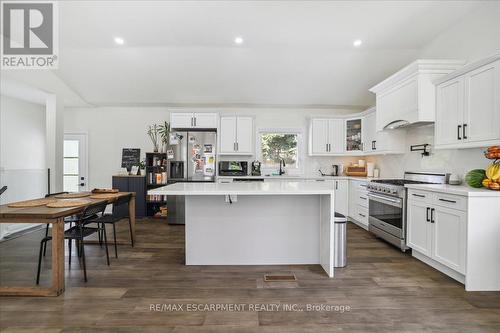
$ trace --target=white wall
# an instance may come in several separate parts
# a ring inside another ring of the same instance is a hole
[[[31,103],[8,97],[0,94],[0,186],[8,185],[8,189],[0,198],[1,204],[22,200],[35,198],[45,195],[47,190],[46,182],[47,178],[45,152],[45,106]],[[1,224],[0,239],[3,235],[23,229],[27,225],[5,225]]]
[[[88,133],[89,171],[89,188],[111,186],[112,175],[117,174],[120,169],[122,148],[140,148],[142,156],[152,151],[152,145],[146,133],[147,126],[155,123],[159,124],[165,121],[169,121],[169,111],[183,112],[187,110],[180,108],[150,107],[100,107],[98,108],[67,108],[64,115],[65,133]],[[220,114],[232,114],[251,115],[255,117],[256,131],[260,128],[277,128],[298,129],[302,131],[304,139],[303,151],[304,173],[310,175],[318,175],[317,169],[322,167],[325,172],[331,172],[331,164],[343,163],[347,164],[356,158],[349,158],[307,157],[308,117],[313,116],[343,114],[356,112],[352,110],[297,109],[247,108],[240,109],[230,108],[221,108],[214,110]],[[252,161],[255,157],[248,158],[236,157],[227,157],[223,159],[246,160]],[[213,109],[208,110],[196,109],[203,111],[214,111]]]

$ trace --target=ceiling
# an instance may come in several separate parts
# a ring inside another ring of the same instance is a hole
[[[180,105],[232,105],[345,106],[359,107],[373,104],[375,98],[367,91],[370,87],[418,57],[420,49],[479,4],[474,1],[212,1],[60,1],[60,64],[56,74],[87,102],[96,105],[132,105],[155,104]],[[126,44],[119,46],[113,42],[114,37],[122,37]],[[364,40],[360,48],[353,47],[353,41],[358,38]],[[236,45],[233,39],[238,36],[244,37],[244,44]]]

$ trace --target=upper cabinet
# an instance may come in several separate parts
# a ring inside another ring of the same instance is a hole
[[[170,113],[170,127],[173,129],[216,129],[217,127],[218,116],[217,113]]]
[[[463,66],[464,61],[456,60],[417,60],[372,88],[369,90],[376,94],[376,130],[381,131],[385,129],[393,129],[418,124],[427,124],[435,121],[435,88],[432,81]]]
[[[363,151],[367,154],[401,154],[405,153],[406,141],[406,131],[399,129],[382,131],[376,132],[376,115],[375,108],[367,110],[367,113],[363,119]]]
[[[314,118],[311,121],[310,128],[309,155],[336,155],[344,152],[344,119],[332,119]]]
[[[376,132],[376,113],[375,108],[371,108],[361,113],[357,113],[356,117],[347,118],[343,117],[335,118],[312,118],[310,123],[309,144],[309,155],[313,156],[317,156],[381,154],[400,154],[405,152],[406,138],[406,131],[400,130],[390,130]]]
[[[346,152],[363,152],[362,131],[363,133],[362,124],[362,118],[356,118],[354,119],[347,119],[345,124],[346,134],[346,141],[345,139],[346,144],[345,148]]]
[[[219,154],[232,155],[253,155],[253,145],[254,139],[253,118],[245,116],[224,116],[220,118],[220,145]]]
[[[500,54],[475,63],[470,64],[457,71],[435,81],[437,92],[435,135],[435,148],[439,149],[483,147],[500,144]]]

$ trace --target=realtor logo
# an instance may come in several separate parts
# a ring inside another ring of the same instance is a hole
[[[12,68],[17,69],[39,68],[52,69],[57,68],[58,38],[57,3],[52,1],[29,2],[19,1],[3,1],[1,6],[2,12],[2,22],[1,63],[2,69]]]

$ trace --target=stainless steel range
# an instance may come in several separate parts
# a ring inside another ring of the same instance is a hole
[[[369,200],[369,230],[377,236],[399,247],[403,252],[407,250],[406,241],[406,223],[407,219],[406,215],[407,209],[406,205],[407,195],[405,184],[442,184],[448,182],[449,174],[441,173],[429,173],[405,172],[403,179],[383,179],[370,181],[367,187]]]

